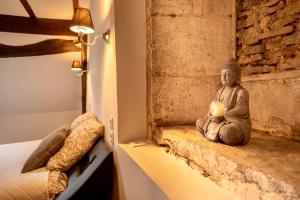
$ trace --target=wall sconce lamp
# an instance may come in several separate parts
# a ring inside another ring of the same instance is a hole
[[[98,39],[101,38],[108,44],[109,44],[110,40],[110,29],[109,29],[105,32],[98,35],[94,37],[93,41],[90,43],[88,43],[84,42],[83,37],[85,34],[89,34],[94,33],[94,28],[91,16],[89,10],[85,8],[77,7],[75,10],[72,21],[70,26],[70,30],[74,32],[78,33],[79,42],[87,46],[91,46],[95,44]]]
[[[87,70],[83,70],[81,64],[79,60],[74,60],[72,63],[71,70],[74,71],[77,76],[81,76],[84,74],[82,73],[87,73]]]

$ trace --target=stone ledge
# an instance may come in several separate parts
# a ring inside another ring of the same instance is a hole
[[[207,141],[204,137],[197,132],[194,127],[188,126],[178,126],[176,127],[162,127],[158,128],[156,138],[158,144],[170,147],[170,152],[187,159],[188,163],[192,163],[204,169],[208,175],[222,187],[237,195],[240,199],[249,199],[253,200],[258,199],[300,199],[300,143],[291,141],[284,139],[256,133],[252,133],[250,142],[246,146],[233,147]]]

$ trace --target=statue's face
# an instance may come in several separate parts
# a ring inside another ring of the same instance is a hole
[[[237,76],[235,72],[231,70],[227,69],[222,69],[221,74],[221,81],[224,86],[233,86],[237,79]]]

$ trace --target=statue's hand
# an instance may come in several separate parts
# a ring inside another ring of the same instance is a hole
[[[216,122],[214,123],[219,123],[224,120],[224,116],[211,116],[211,121]]]

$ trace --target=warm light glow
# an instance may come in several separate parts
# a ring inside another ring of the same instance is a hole
[[[81,64],[79,60],[74,60],[72,63],[71,70],[74,71],[77,76],[82,76],[84,72],[88,72],[86,70],[82,70],[82,68]]]
[[[89,34],[94,33],[94,28],[92,20],[89,9],[85,8],[77,7],[75,10],[70,27],[70,30],[77,33],[85,34]]]
[[[210,111],[212,115],[217,117],[218,116],[224,116],[224,104],[222,102],[218,101],[213,101],[210,106]]]
[[[83,70],[80,68],[71,68],[71,70],[77,72],[81,72]]]
[[[76,25],[72,25],[74,26],[70,26],[70,30],[77,33],[89,34],[94,33],[94,29],[93,29],[89,27],[80,26]]]
[[[110,34],[108,33],[109,34],[104,34],[104,39],[108,44],[110,40]]]

